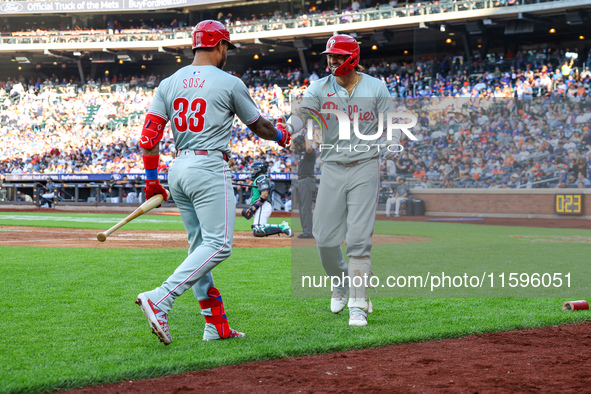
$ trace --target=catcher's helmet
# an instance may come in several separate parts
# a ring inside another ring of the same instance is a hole
[[[268,165],[266,162],[258,161],[251,164],[251,170],[253,171],[251,175],[251,179],[254,180],[259,176],[263,174],[266,174],[268,170]]]
[[[209,48],[214,47],[222,40],[227,41],[229,49],[235,49],[236,47],[230,40],[230,34],[226,27],[220,22],[212,20],[205,20],[198,23],[193,30],[192,35],[192,47],[193,51],[199,48]]]
[[[327,42],[326,49],[322,54],[326,54],[349,55],[345,61],[335,70],[334,74],[337,76],[344,76],[353,71],[358,64],[360,59],[360,49],[356,39],[348,35],[341,34],[332,36]]]

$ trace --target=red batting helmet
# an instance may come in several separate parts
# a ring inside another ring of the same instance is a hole
[[[194,50],[200,48],[207,48],[214,47],[222,40],[227,41],[229,49],[236,49],[235,45],[230,42],[230,34],[226,27],[220,22],[212,20],[205,20],[198,23],[193,30],[192,35],[192,49]]]
[[[328,40],[326,46],[326,50],[321,54],[328,54],[349,55],[347,59],[335,70],[334,74],[337,76],[343,76],[353,71],[358,64],[360,59],[360,49],[356,39],[348,35],[341,34],[339,35],[335,35]]]

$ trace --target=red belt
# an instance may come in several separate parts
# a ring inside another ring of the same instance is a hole
[[[351,162],[347,163],[339,162],[334,162],[338,165],[345,167],[350,167],[358,165],[358,164],[366,162],[372,160],[377,159],[377,157],[373,157],[369,159],[358,160]]]
[[[209,151],[205,150],[178,150],[176,156],[177,157],[181,155],[183,151],[188,151],[192,152],[196,155],[208,155],[210,151]],[[230,159],[229,158],[226,152],[221,152],[225,161],[227,161]],[[212,152],[219,152],[217,151],[211,151]]]
[[[336,164],[345,167],[351,167],[356,165],[359,164],[359,160],[348,163],[336,162]]]

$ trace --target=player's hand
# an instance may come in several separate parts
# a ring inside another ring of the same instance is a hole
[[[146,201],[150,199],[153,196],[157,194],[162,194],[165,202],[169,198],[168,193],[156,178],[151,180],[146,180],[146,186],[144,190],[145,194],[145,197]]]
[[[388,141],[380,146],[383,153],[381,156],[387,160],[391,160],[395,162],[399,159],[403,151],[398,141]]]
[[[244,208],[242,212],[242,216],[248,220],[251,219],[254,214],[254,212],[250,209],[252,208]]]
[[[277,122],[275,127],[281,134],[281,139],[277,140],[278,144],[284,148],[288,147],[290,145],[291,141],[291,134],[289,130],[288,131],[288,126],[282,118],[280,118]],[[279,139],[279,134],[278,137]]]
[[[400,155],[400,153],[399,152],[395,152],[385,151],[387,152],[383,154],[383,156],[386,160],[390,160],[395,162],[399,159]]]

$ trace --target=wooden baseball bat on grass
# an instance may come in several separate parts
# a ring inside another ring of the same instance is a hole
[[[126,224],[140,216],[148,212],[157,207],[164,202],[164,198],[162,194],[156,194],[137,208],[137,209],[125,218],[109,229],[96,235],[99,242],[104,242],[108,236],[121,227]],[[167,191],[168,197],[170,195]]]

